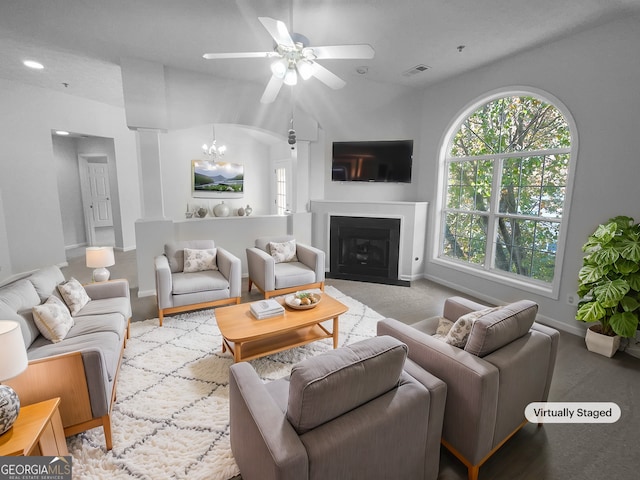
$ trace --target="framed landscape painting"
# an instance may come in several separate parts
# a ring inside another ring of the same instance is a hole
[[[244,194],[244,166],[240,164],[228,162],[217,162],[202,160],[192,160],[192,171],[191,175],[192,197],[201,198],[241,198]]]

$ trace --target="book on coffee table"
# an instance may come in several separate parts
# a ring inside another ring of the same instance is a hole
[[[253,316],[259,319],[263,319],[272,317],[280,315],[284,313],[284,307],[277,301],[273,299],[267,299],[265,300],[258,301],[250,303],[250,310]]]

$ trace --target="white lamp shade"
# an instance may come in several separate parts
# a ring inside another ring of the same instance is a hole
[[[21,330],[18,322],[6,320],[0,320],[0,381],[8,380],[17,376],[26,370],[28,363],[27,354]]]
[[[86,266],[90,268],[102,268],[114,265],[115,261],[113,247],[86,247]]]
[[[271,70],[274,76],[280,79],[284,78],[287,71],[288,65],[287,61],[284,59],[279,59],[271,64]]]
[[[288,68],[285,74],[283,81],[286,85],[293,86],[297,84],[297,74],[295,68]]]

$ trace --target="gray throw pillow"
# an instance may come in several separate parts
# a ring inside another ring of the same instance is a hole
[[[301,434],[335,418],[389,391],[397,386],[407,355],[407,346],[398,340],[389,336],[380,336],[371,338],[304,360],[293,367],[291,372],[287,413],[287,418],[297,432]]]
[[[521,337],[527,333],[535,320],[538,308],[537,304],[529,300],[522,300],[503,307],[499,310],[490,313],[475,321],[464,349],[470,353],[482,357]]]

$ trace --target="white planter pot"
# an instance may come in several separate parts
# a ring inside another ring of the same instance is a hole
[[[620,345],[621,337],[617,335],[613,337],[599,333],[600,325],[594,325],[589,327],[586,333],[585,340],[588,350],[605,356],[611,358],[616,352]]]

